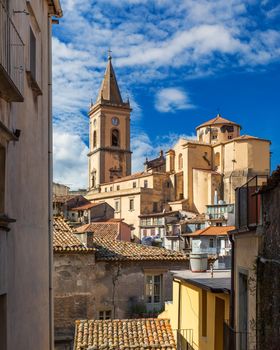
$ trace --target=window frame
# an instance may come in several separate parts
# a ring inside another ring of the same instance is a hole
[[[151,306],[158,306],[162,305],[163,301],[163,274],[161,273],[146,273],[145,276],[145,303]],[[158,290],[159,290],[158,294],[157,292],[156,294],[156,286],[159,286]],[[155,281],[155,277],[156,278],[159,277],[159,281]],[[150,282],[148,282],[148,279],[150,279]]]
[[[116,200],[115,201],[114,205],[115,211],[116,213],[120,211],[120,200],[118,199]]]
[[[129,211],[134,211],[135,209],[135,207],[134,198],[129,198]]]
[[[101,320],[107,320],[112,319],[112,311],[111,309],[109,310],[99,310],[98,315],[98,319]]]

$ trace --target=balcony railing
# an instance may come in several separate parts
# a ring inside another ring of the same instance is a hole
[[[2,1],[0,0],[0,96],[8,101],[23,102],[23,83],[24,61],[24,44],[13,22],[10,17],[7,9]]]
[[[179,350],[193,350],[193,330],[191,329],[175,329],[177,330],[173,330],[174,336],[176,340],[176,349]]]
[[[248,343],[247,345],[248,339],[248,332],[238,332],[234,330],[234,329],[230,327],[227,321],[224,322],[223,333],[223,350],[247,350],[248,348]]]
[[[257,194],[260,187],[267,183],[267,176],[256,176],[251,179],[245,184],[236,190],[236,208],[237,206],[236,215],[236,225],[238,229],[243,228],[250,227],[254,227],[260,224],[262,219],[261,214],[261,196]]]

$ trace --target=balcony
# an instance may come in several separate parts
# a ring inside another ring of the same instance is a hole
[[[267,183],[267,176],[256,176],[251,179],[245,184],[236,190],[236,225],[237,229],[255,228],[262,223],[262,212],[261,197],[258,193],[258,191],[261,187]]]
[[[193,330],[191,329],[176,329],[172,331],[176,340],[176,346],[177,350],[194,350],[193,343]]]
[[[23,102],[23,83],[24,61],[24,44],[13,22],[12,21],[6,8],[2,1],[0,0],[0,97],[9,102]]]

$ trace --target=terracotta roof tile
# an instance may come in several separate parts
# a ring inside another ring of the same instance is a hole
[[[189,234],[185,234],[188,236],[214,236],[227,235],[228,232],[235,229],[235,226],[209,226],[209,227],[199,230]]]
[[[98,202],[96,203],[88,203],[78,207],[72,208],[72,210],[77,211],[85,210],[90,209],[97,206],[104,204],[106,202]]]
[[[166,173],[164,172],[138,172],[131,175],[125,176],[110,182],[104,183],[102,183],[102,187],[110,184],[122,182],[124,181],[136,179],[149,176],[158,175],[166,175]]]
[[[235,125],[240,126],[240,125],[234,122],[228,120],[220,116],[222,115],[218,114],[216,117],[202,124],[195,128],[198,129],[202,127],[209,126],[210,126],[218,124],[224,124]]]
[[[93,238],[94,245],[97,251],[96,256],[97,260],[141,260],[143,261],[148,260],[152,261],[156,260],[167,261],[182,261],[187,260],[186,255],[180,252],[173,251],[162,248],[157,247],[147,246],[140,244],[128,242],[114,240],[101,238]]]
[[[175,350],[176,348],[174,337],[169,320],[165,319],[132,319],[122,320],[117,319],[113,320],[80,320],[76,321],[75,334],[75,341],[74,350],[90,349],[95,350],[129,350],[133,349],[138,350],[142,349],[155,350]]]
[[[59,251],[63,252],[69,251],[73,252],[80,251],[86,251],[91,252],[95,249],[89,248],[88,248],[75,236],[73,231],[70,227],[62,217],[54,217],[53,220],[53,247],[54,251],[59,252]]]
[[[119,222],[95,222],[88,224],[78,227],[76,230],[77,233],[92,232],[93,232],[94,237],[100,238],[117,239],[118,236],[120,232],[119,231]]]

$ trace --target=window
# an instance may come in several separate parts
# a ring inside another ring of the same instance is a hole
[[[111,310],[107,310],[105,311],[99,311],[99,320],[107,320],[112,318],[112,314]]]
[[[158,203],[157,202],[153,202],[153,212],[157,212],[158,208]]]
[[[144,188],[148,188],[148,180],[144,180]]]
[[[36,80],[36,38],[31,28],[30,29],[30,72],[33,79]]]
[[[107,187],[105,187],[104,191],[107,192]]]
[[[93,147],[95,148],[97,144],[97,135],[95,130],[93,133]]]
[[[110,191],[113,191],[113,187],[111,185],[110,187]]]
[[[147,218],[147,226],[150,226],[151,224],[151,218]]]
[[[214,246],[214,240],[215,239],[211,238],[209,240],[209,248],[213,248]]]
[[[162,302],[162,275],[146,275],[145,287],[145,291],[146,303],[153,304],[157,304]]]
[[[211,132],[211,138],[212,140],[216,140],[218,137],[218,130],[216,129],[212,129]]]
[[[118,212],[119,212],[119,201],[117,201],[119,200],[115,201],[115,211]]]
[[[111,145],[114,146],[119,146],[120,142],[118,141],[120,141],[119,138],[119,131],[118,129],[114,129],[112,130],[111,139]]]
[[[133,188],[136,188],[136,182],[133,182]]]
[[[96,172],[94,171],[92,172],[91,181],[91,186],[93,189],[96,185]]]
[[[202,336],[205,337],[207,336],[207,291],[203,290],[202,291]]]
[[[117,191],[121,190],[120,189],[120,186],[118,184],[117,186]]]
[[[129,210],[134,210],[134,199],[129,199]]]
[[[183,169],[183,157],[181,153],[180,153],[178,157],[178,168],[179,170]]]
[[[1,213],[3,214],[5,210],[4,211],[5,197],[5,159],[6,157],[5,152],[5,148],[0,145],[0,215]]]

